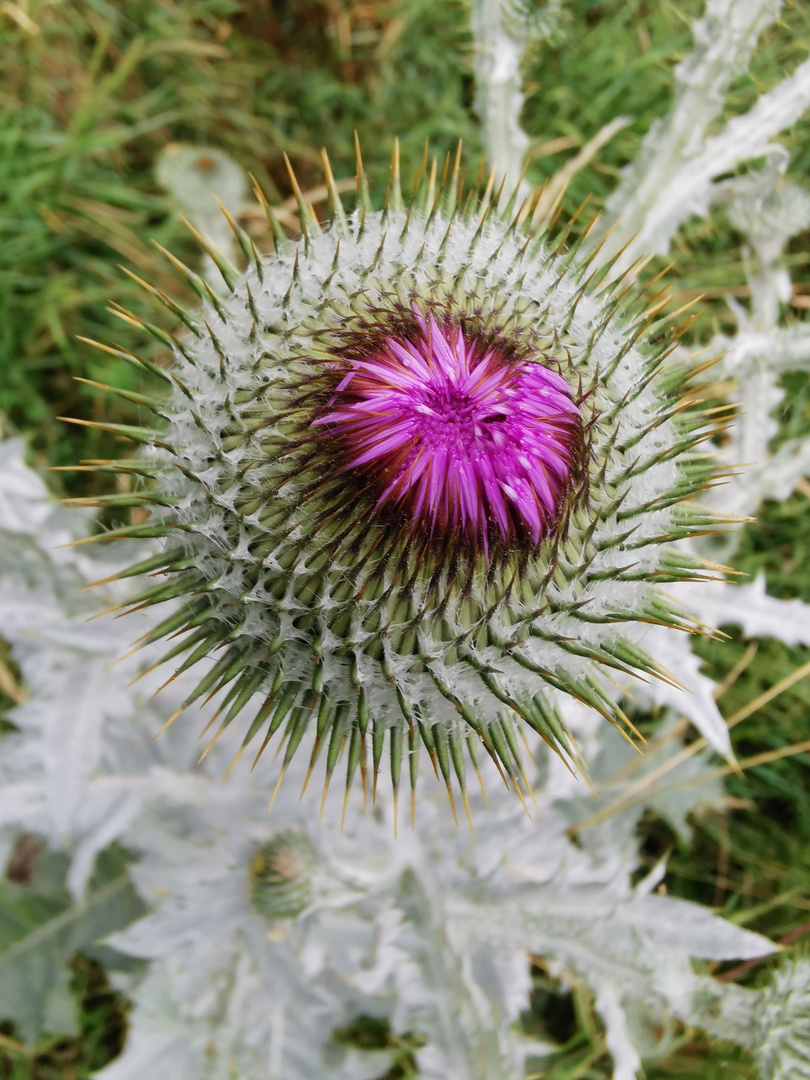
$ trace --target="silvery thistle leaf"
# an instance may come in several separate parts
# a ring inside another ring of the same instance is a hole
[[[810,1074],[810,963],[802,954],[784,960],[771,976],[769,983],[759,991],[731,985],[722,997],[717,996],[715,987],[707,980],[694,996],[692,1006],[697,1016],[701,1016],[706,1027],[720,1038],[732,1041],[753,1051],[761,1080],[805,1080]]]
[[[779,326],[780,306],[790,298],[791,280],[781,258],[785,242],[806,226],[810,205],[807,193],[784,180],[790,152],[774,138],[799,119],[810,103],[810,60],[761,97],[747,113],[732,118],[718,134],[707,135],[708,128],[721,114],[732,78],[746,70],[760,33],[777,17],[782,4],[776,0],[710,0],[702,18],[694,23],[695,50],[675,69],[675,100],[668,116],[652,125],[637,156],[608,202],[606,218],[592,234],[591,243],[606,239],[600,258],[606,258],[628,243],[617,264],[624,269],[651,250],[664,255],[681,225],[693,215],[706,216],[716,205],[727,205],[733,226],[746,235],[748,245],[743,252],[752,299],[750,313],[734,300],[729,301],[739,325],[735,336],[717,335],[712,344],[721,361],[716,371],[740,384],[728,399],[739,404],[739,413],[722,452],[725,466],[746,462],[745,473],[708,492],[705,502],[718,513],[738,517],[753,514],[764,497],[786,499],[800,478],[810,472],[810,443],[795,438],[772,453],[768,444],[778,429],[773,414],[784,394],[775,382],[780,372],[807,367],[810,346],[804,326]],[[738,541],[733,528],[699,543],[696,549],[718,561],[727,562]],[[746,162],[764,156],[765,166],[725,181],[716,179]]]
[[[394,1033],[409,1031],[427,1040],[416,1056],[423,1076],[479,1080],[521,1076],[525,1058],[544,1052],[512,1030],[529,997],[527,951],[538,953],[563,979],[582,979],[595,992],[620,1077],[630,1077],[650,1037],[626,1020],[642,1014],[667,1028],[673,1017],[699,1024],[690,1001],[705,985],[692,972],[688,957],[744,958],[772,952],[771,942],[726,923],[696,905],[650,894],[664,867],[634,889],[629,882],[638,860],[634,814],[623,816],[619,829],[587,828],[578,847],[565,834],[572,820],[553,774],[537,797],[537,821],[530,821],[490,768],[489,811],[479,795],[470,800],[480,827],[476,837],[447,831],[439,805],[427,797],[414,831],[404,830],[392,845],[393,805],[386,802],[368,817],[347,813],[344,830],[329,816],[319,828],[293,782],[282,787],[269,817],[259,781],[222,787],[212,781],[185,807],[169,793],[141,816],[126,837],[144,855],[134,870],[136,887],[153,910],[110,943],[123,952],[151,960],[150,983],[134,990],[136,1039],[108,1075],[114,1080],[133,1075],[147,1049],[186,1039],[190,1077],[204,1033],[216,1062],[232,1056],[247,1077],[260,1061],[277,1061],[278,1076],[296,1076],[294,1054],[304,1031],[324,1033],[317,1048],[309,1038],[307,1050],[330,1060],[329,1032],[362,1012],[390,1017]],[[164,987],[171,1004],[158,1015],[150,1004],[157,987]],[[720,1002],[734,990],[708,979]],[[233,987],[250,980],[249,1005]],[[304,780],[303,764],[294,762],[290,779]],[[553,758],[552,772],[565,769]]]
[[[694,24],[695,48],[675,69],[676,97],[669,115],[651,126],[639,153],[608,202],[606,218],[599,229],[598,237],[618,221],[604,248],[603,257],[611,256],[630,241],[618,264],[626,268],[641,255],[666,252],[679,227],[692,215],[704,216],[716,196],[715,179],[746,161],[763,156],[785,168],[788,154],[773,138],[798,120],[810,103],[810,62],[803,63],[791,76],[763,95],[747,113],[732,118],[718,134],[706,135],[710,125],[721,115],[731,80],[746,70],[760,34],[777,16],[782,5],[778,0],[708,0],[704,16]]]
[[[204,1059],[207,1077],[228,1079],[231,1066],[246,1080],[308,1080],[312,1077],[372,1078],[384,1071],[389,1056],[346,1054],[331,1036],[362,1013],[386,1014],[389,1006],[355,990],[346,976],[361,970],[374,950],[377,931],[373,919],[399,872],[398,848],[380,828],[351,839],[331,827],[313,828],[311,807],[301,806],[291,788],[282,791],[273,816],[267,817],[265,795],[210,781],[194,804],[182,805],[170,797],[143,813],[127,838],[143,855],[133,872],[136,887],[154,910],[110,942],[118,950],[152,961],[146,982],[135,989],[135,1037],[120,1060],[100,1074],[107,1080],[122,1080],[148,1065],[162,1075],[195,1080]],[[171,1074],[160,1062],[168,1044],[172,1045]]]
[[[85,951],[105,935],[126,925],[143,910],[127,876],[126,867],[121,858],[108,857],[100,861],[90,887],[80,903],[74,902],[65,887],[65,873],[70,862],[64,855],[45,855],[37,858],[32,881],[25,884],[8,880],[8,872],[0,884],[0,1017],[15,1024],[17,1033],[30,1047],[44,1034],[77,1034],[76,1002],[70,991],[70,959],[78,951]]]
[[[420,745],[428,751],[448,789],[467,799],[467,764],[489,755],[523,798],[518,731],[532,730],[576,766],[580,763],[559,709],[568,698],[584,701],[618,726],[633,730],[610,688],[613,675],[667,678],[638,641],[638,624],[689,627],[660,586],[706,574],[703,564],[671,543],[715,524],[687,501],[711,479],[713,465],[696,447],[708,434],[700,417],[679,411],[678,391],[685,372],[642,339],[649,315],[644,301],[545,235],[526,233],[529,214],[493,203],[494,173],[485,189],[459,203],[459,160],[439,183],[435,168],[421,175],[411,207],[404,208],[395,152],[387,205],[376,211],[358,163],[359,210],[347,218],[327,164],[334,216],[324,229],[301,200],[303,239],[290,242],[278,227],[274,254],[260,257],[234,223],[249,268],[241,274],[213,250],[231,293],[221,297],[190,274],[203,299],[202,311],[181,313],[189,332],[177,340],[150,327],[175,355],[168,397],[140,402],[155,412],[155,427],[120,431],[148,449],[119,467],[144,476],[142,488],[101,502],[147,507],[150,520],[105,536],[158,539],[161,549],[126,572],[157,575],[130,605],[176,604],[144,641],[173,638],[166,660],[183,657],[179,671],[210,663],[185,705],[219,694],[219,724],[210,731],[212,745],[245,711],[242,745],[256,759],[273,738],[284,745],[279,777],[305,745],[312,765],[325,764],[325,793],[345,744],[345,794],[359,776],[365,794],[386,753],[394,792],[399,793],[403,761],[415,782]],[[704,731],[720,752],[730,753],[724,728]]]
[[[634,889],[628,879],[636,860],[621,854],[604,830],[581,850],[565,837],[566,819],[540,801],[543,829],[519,829],[517,819],[508,827],[491,828],[486,817],[473,856],[478,872],[472,880],[450,892],[446,905],[448,930],[459,952],[488,947],[495,952],[526,949],[544,958],[551,971],[583,979],[596,996],[596,1006],[604,1022],[617,1076],[627,1080],[634,1076],[641,1061],[628,1017],[644,1015],[665,1027],[667,1017],[688,1018],[690,996],[698,985],[687,957],[758,956],[774,950],[764,938],[738,930],[696,905],[651,894],[663,874],[663,866]]]
[[[746,637],[771,637],[790,645],[810,645],[810,606],[798,599],[781,600],[767,594],[764,574],[759,574],[751,584],[732,584],[725,582],[713,582],[698,589],[690,586],[679,586],[678,593],[683,602],[701,619],[713,626],[740,625]]]
[[[725,721],[714,699],[715,683],[701,672],[702,661],[692,650],[690,642],[683,635],[661,627],[654,627],[645,637],[645,645],[663,668],[671,675],[673,681],[651,680],[633,696],[640,701],[649,701],[675,710],[679,715],[687,716],[704,737],[715,747],[725,744],[731,746]],[[688,598],[683,598],[684,610],[698,612],[688,606]],[[673,589],[673,594],[680,599],[684,596]]]
[[[35,472],[26,466],[23,457],[23,442],[19,439],[0,440],[0,520],[4,531],[33,536],[37,535],[39,528],[49,516],[51,510],[47,504],[47,490],[43,481]]]
[[[483,142],[489,159],[504,178],[509,191],[518,186],[521,199],[530,194],[530,187],[522,180],[524,157],[530,141],[519,123],[524,100],[522,88],[521,59],[530,40],[542,40],[551,37],[557,28],[562,4],[561,0],[549,0],[541,4],[525,0],[476,0],[472,5],[470,23],[475,40],[474,63],[476,82],[476,110],[481,121]]]
[[[594,791],[584,791],[581,784],[571,784],[571,776],[554,767],[545,776],[544,793],[558,813],[578,835],[580,845],[596,853],[600,847],[611,850],[632,861],[637,858],[637,826],[645,811],[651,809],[668,823],[685,843],[691,840],[692,832],[688,817],[710,807],[720,811],[723,807],[724,791],[722,780],[716,776],[712,753],[708,748],[695,752],[687,752],[682,738],[687,725],[674,711],[665,710],[663,718],[648,742],[642,755],[637,754],[614,730],[597,730],[593,742],[586,740],[591,764],[589,775]]]
[[[83,547],[66,548],[82,525],[79,518],[48,504],[42,479],[24,464],[22,442],[12,440],[0,443],[0,611],[4,637],[21,672],[26,699],[7,714],[18,730],[4,737],[0,751],[0,825],[14,825],[43,837],[54,850],[66,850],[73,856],[67,884],[78,900],[85,888],[97,853],[121,835],[147,799],[170,785],[194,785],[194,778],[177,773],[196,759],[192,745],[181,749],[176,736],[163,745],[149,741],[171,712],[172,698],[148,700],[157,677],[129,690],[126,685],[142,668],[141,658],[134,658],[109,671],[131,644],[132,626],[84,621],[97,611],[97,602],[80,592],[88,582],[118,571],[122,565],[87,556]],[[120,597],[120,586],[105,590],[108,603]]]
[[[726,203],[732,223],[747,238],[743,251],[751,302],[748,311],[738,301],[729,301],[739,328],[734,336],[716,335],[711,344],[719,355],[718,376],[735,384],[729,399],[740,404],[740,413],[722,450],[725,461],[746,461],[745,475],[729,476],[727,483],[707,493],[708,503],[722,513],[741,515],[755,513],[762,499],[786,499],[802,476],[810,474],[810,440],[793,438],[772,451],[771,442],[778,432],[776,412],[785,395],[777,380],[784,371],[805,369],[810,351],[810,337],[803,322],[789,327],[780,326],[782,306],[790,299],[792,287],[784,256],[787,241],[810,224],[810,195],[794,184],[785,181],[778,169],[771,166],[717,185],[716,201]],[[703,547],[717,558],[727,559],[737,544],[734,532],[704,540]]]
[[[315,1077],[331,1080],[374,1080],[384,1073],[390,1061],[390,1054],[377,1051],[357,1052],[332,1043],[326,1055],[315,1032],[326,1031],[342,1017],[341,1008],[333,1005],[327,992],[293,986],[285,998],[286,1011],[260,995],[261,1012],[252,1007],[258,987],[244,964],[229,975],[233,993],[232,1010],[245,1009],[245,1022],[252,1022],[248,1043],[240,1026],[229,1040],[223,1037],[221,1024],[207,1016],[193,1017],[183,1012],[172,997],[170,977],[162,964],[156,962],[137,989],[131,1027],[125,1052],[110,1065],[96,1074],[101,1080],[141,1080],[145,1076],[159,1080],[310,1080]],[[268,1058],[263,1055],[262,1038],[274,1039]]]

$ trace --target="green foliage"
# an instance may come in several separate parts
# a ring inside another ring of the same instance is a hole
[[[5,1080],[61,1080],[65,1078],[87,1080],[120,1053],[126,1039],[128,1006],[124,998],[111,988],[102,966],[84,954],[76,954],[70,961],[70,989],[76,1008],[78,1031],[75,1037],[52,1035],[43,1037],[31,1050],[8,1035],[0,1033],[0,1079]],[[7,1023],[0,1026],[2,1033],[14,1029]]]
[[[338,1043],[360,1050],[393,1050],[391,1067],[378,1080],[411,1080],[418,1075],[414,1051],[424,1044],[424,1040],[410,1033],[398,1036],[391,1031],[390,1024],[385,1018],[364,1016],[359,1018],[350,1025],[334,1032],[334,1038]]]
[[[570,178],[563,202],[564,212],[572,213],[587,198],[587,209],[574,228],[584,228],[615,188],[623,168],[633,161],[650,126],[667,112],[672,102],[673,68],[692,49],[691,21],[703,11],[703,0],[680,0],[676,3],[630,0],[624,3],[569,0],[565,6],[567,35],[562,45],[554,40],[531,45],[525,67],[524,127],[530,137],[528,180],[536,187],[546,181],[618,115],[630,121]],[[691,338],[704,345],[714,333],[735,327],[726,302],[731,297],[744,300],[748,295],[740,252],[740,237],[730,226],[723,210],[716,210],[708,217],[686,223],[667,256],[654,258],[641,276],[644,281],[669,267],[665,280],[670,282],[671,311],[700,296],[699,319]],[[777,22],[764,33],[747,74],[733,81],[722,121],[749,110],[760,94],[771,89],[804,60],[810,49],[810,7],[795,1],[786,3]],[[780,139],[791,151],[788,175],[802,185],[810,169],[810,119],[806,116]],[[809,260],[806,234],[794,239],[788,261],[796,279]]]
[[[534,46],[526,66],[526,103],[522,119],[533,145],[528,154],[537,159],[527,175],[536,186],[563,164],[570,147],[544,149],[545,144],[567,137],[573,147],[581,147],[615,116],[624,115],[632,122],[602,149],[592,167],[577,173],[568,189],[566,203],[572,210],[590,195],[590,209],[598,208],[614,188],[620,169],[634,159],[643,137],[653,122],[667,112],[672,102],[673,68],[692,47],[691,23],[704,9],[701,0],[681,0],[676,4],[631,0],[624,3],[571,0],[565,5],[567,35],[564,42],[539,42]],[[810,40],[810,10],[801,3],[787,3],[779,22],[765,33],[747,74],[733,83],[725,116],[740,114],[752,106],[758,96],[778,83],[806,57]],[[810,159],[810,141],[806,140],[809,125],[806,117],[791,135],[792,171],[798,178],[806,174]]]
[[[100,856],[85,899],[75,904],[63,883],[69,862],[66,855],[47,854],[40,858],[33,838],[24,836],[19,839],[4,881],[0,882],[0,1016],[13,1023],[18,1038],[30,1047],[46,1032],[73,1035],[78,1031],[74,997],[70,992],[68,962],[76,953],[85,950],[107,935],[128,925],[143,909],[128,878],[126,859],[113,849]],[[21,843],[28,849],[20,852]]]
[[[151,160],[156,150],[174,135],[192,128],[199,138],[221,123],[232,93],[245,90],[249,73],[234,63],[213,79],[212,68],[227,53],[212,37],[216,14],[234,6],[204,1],[166,10],[162,5],[32,4],[27,8],[36,33],[4,20],[0,40],[0,369],[5,373],[0,406],[15,427],[33,431],[35,445],[55,464],[69,464],[78,456],[105,456],[108,438],[70,435],[54,415],[68,411],[87,416],[93,409],[89,396],[72,382],[71,375],[95,376],[110,365],[89,359],[87,347],[76,342],[76,334],[135,345],[130,328],[104,314],[104,302],[112,296],[137,310],[136,289],[122,289],[116,263],[123,261],[148,275],[155,260],[148,246],[149,237],[176,243],[177,228],[151,178]]]
[[[177,4],[79,2],[55,5],[36,0],[28,6],[29,29],[0,15],[0,371],[0,413],[12,427],[32,434],[34,446],[50,464],[68,465],[80,458],[115,457],[110,434],[66,428],[56,415],[127,422],[133,411],[101,400],[71,377],[76,375],[138,390],[143,379],[77,340],[78,335],[137,349],[141,345],[131,327],[104,309],[110,297],[129,311],[143,312],[143,293],[116,268],[121,261],[158,287],[167,286],[166,270],[148,243],[153,238],[183,257],[189,244],[154,179],[153,165],[159,150],[174,140],[217,145],[254,173],[273,202],[290,193],[281,151],[291,153],[304,182],[320,183],[319,146],[326,141],[340,176],[353,172],[353,129],[357,129],[367,150],[367,166],[379,194],[384,190],[392,138],[400,134],[407,161],[420,157],[426,137],[438,155],[450,150],[461,136],[473,157],[480,147],[468,107],[469,86],[464,45],[467,38],[464,8],[453,2],[400,2],[367,16],[335,15],[334,6],[318,3],[242,4],[227,0],[186,0]]]

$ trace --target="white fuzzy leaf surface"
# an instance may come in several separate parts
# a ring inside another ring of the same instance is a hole
[[[763,499],[787,499],[801,478],[810,474],[810,439],[791,439],[773,451],[770,444],[778,432],[777,411],[786,393],[776,382],[782,372],[807,369],[810,343],[805,325],[780,326],[781,309],[791,298],[792,284],[783,253],[789,239],[810,225],[810,194],[781,177],[787,163],[786,151],[781,152],[764,168],[716,185],[715,201],[726,203],[733,225],[746,236],[743,257],[751,298],[748,310],[735,300],[728,300],[738,326],[735,336],[717,335],[711,342],[720,359],[717,371],[733,382],[729,399],[739,405],[739,413],[721,450],[723,463],[734,466],[744,462],[746,466],[726,478],[726,482],[706,493],[707,503],[721,513],[742,518],[755,513]],[[703,541],[702,546],[714,560],[727,561],[737,544],[738,531],[732,530]]]
[[[730,122],[722,133],[707,140],[704,133],[723,110],[726,93],[733,79],[745,71],[760,34],[777,16],[782,5],[780,0],[708,0],[704,15],[693,26],[695,49],[675,68],[675,102],[667,117],[651,126],[638,155],[607,204],[607,218],[602,231],[619,220],[600,257],[607,259],[634,237],[620,264],[625,269],[641,254],[664,253],[678,228],[691,215],[705,213],[712,198],[712,179],[752,154],[754,146],[758,153],[768,152],[767,139],[782,129],[773,122],[793,123],[786,110],[775,111],[775,101]]]
[[[491,163],[505,180],[510,195],[519,181],[529,140],[520,123],[520,115],[524,102],[520,64],[526,45],[526,38],[508,32],[506,0],[474,0],[471,13],[471,27],[475,40],[476,108],[481,121],[484,141]],[[521,198],[530,191],[524,182]]]
[[[687,752],[682,740],[689,718],[680,719],[675,712],[669,712],[641,755],[617,731],[600,732],[598,742],[589,755],[589,776],[596,792],[588,792],[554,767],[545,791],[558,812],[576,829],[595,818],[599,821],[580,834],[580,840],[587,850],[596,851],[600,848],[626,852],[626,857],[632,861],[636,852],[634,831],[646,808],[652,809],[672,826],[685,843],[691,839],[690,815],[709,807],[722,809],[724,789],[712,766],[712,751],[708,748],[695,753]],[[650,889],[664,876],[662,866],[658,880],[646,879]]]
[[[764,574],[759,574],[751,584],[732,584],[725,582],[708,582],[678,586],[678,596],[704,621],[711,626],[740,625],[746,637],[772,637],[791,645],[810,645],[810,606],[798,599],[780,600],[767,594]]]
[[[526,1056],[543,1052],[511,1031],[529,996],[527,950],[540,954],[563,979],[584,979],[601,1001],[617,1061],[624,1074],[638,1055],[625,1018],[639,1008],[662,1024],[672,1012],[685,1018],[691,994],[698,988],[688,958],[746,958],[773,950],[768,940],[728,924],[696,905],[650,894],[654,881],[634,890],[629,881],[638,859],[631,837],[635,819],[626,819],[623,842],[608,844],[604,832],[576,847],[565,834],[570,821],[562,814],[553,783],[539,796],[535,821],[530,821],[508,793],[491,792],[488,810],[479,797],[471,802],[478,828],[477,836],[448,832],[443,809],[423,799],[416,829],[391,842],[391,806],[381,806],[375,815],[350,814],[342,834],[328,807],[322,827],[312,827],[312,805],[297,803],[297,778],[290,774],[268,819],[263,797],[250,794],[245,776],[226,789],[212,783],[192,805],[155,804],[128,833],[128,842],[144,854],[134,871],[136,887],[154,910],[111,942],[117,949],[149,960],[166,974],[177,1010],[191,1022],[209,1018],[208,1036],[218,1046],[251,1046],[257,1061],[279,1053],[283,1075],[295,1076],[271,1028],[243,1009],[222,1022],[232,990],[223,974],[248,968],[257,980],[256,1000],[303,1017],[310,992],[327,994],[332,1028],[363,1012],[389,1015],[394,1032],[415,1031],[428,1039],[417,1055],[422,1075],[470,1080],[520,1077]],[[311,905],[298,918],[269,929],[249,902],[250,861],[257,844],[292,825],[303,832],[318,853]],[[329,1058],[328,1040],[319,1051]]]
[[[750,329],[742,330],[731,338],[719,337],[713,342],[717,347],[724,350],[724,365],[727,370],[742,374],[752,369],[760,358],[766,357],[773,370],[779,373],[796,370],[807,370],[810,365],[810,327],[804,323],[797,323],[792,326],[762,330]]]
[[[700,672],[701,660],[693,653],[688,636],[662,627],[655,627],[645,638],[645,645],[673,679],[674,683],[662,680],[651,680],[643,690],[656,704],[668,706],[680,715],[686,715],[714,749],[725,757],[731,756],[731,745],[727,727],[713,696],[714,682]],[[705,583],[701,582],[695,587],[702,589]]]
[[[810,960],[800,958],[786,963],[775,975],[756,1013],[754,1044],[762,1080],[806,1080],[810,1075]]]
[[[82,587],[117,570],[121,565],[88,556],[83,548],[62,548],[76,536],[66,525],[81,526],[81,517],[66,520],[64,513],[48,504],[42,480],[24,465],[20,440],[0,444],[1,509],[6,516],[0,518],[0,625],[21,673],[26,699],[7,714],[19,731],[5,737],[0,758],[0,826],[17,825],[44,837],[54,850],[66,850],[74,857],[67,883],[78,900],[82,894],[99,851],[121,836],[144,804],[166,787],[164,763],[168,752],[177,786],[187,785],[192,778],[175,773],[191,764],[192,756],[176,735],[157,745],[149,741],[177,704],[178,689],[152,702],[149,696],[160,680],[155,676],[134,688],[127,686],[145,664],[136,656],[110,669],[150,623],[145,618],[84,621],[98,610],[98,594],[81,594]],[[109,604],[120,598],[120,589],[109,588],[105,597]]]
[[[49,516],[50,509],[47,503],[47,490],[41,478],[25,465],[23,455],[24,445],[21,439],[8,439],[0,442],[0,522],[4,531],[30,535],[35,534]]]

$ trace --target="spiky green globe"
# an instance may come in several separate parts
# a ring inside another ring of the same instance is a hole
[[[307,908],[312,896],[312,874],[317,861],[316,852],[306,834],[292,830],[285,830],[257,849],[250,863],[250,884],[251,900],[255,909],[270,922],[297,917]]]
[[[637,623],[684,624],[659,585],[693,575],[699,565],[666,545],[708,525],[688,500],[706,483],[709,465],[693,448],[706,435],[699,418],[681,411],[678,395],[685,373],[664,363],[670,340],[643,341],[653,311],[635,291],[531,226],[531,207],[499,209],[492,185],[459,201],[457,168],[443,184],[424,174],[408,207],[402,205],[396,156],[385,209],[373,209],[360,166],[357,209],[347,217],[326,165],[334,213],[323,227],[301,199],[303,238],[290,242],[274,220],[275,252],[266,256],[234,225],[248,267],[241,273],[214,252],[230,292],[221,297],[187,270],[203,304],[193,315],[161,296],[188,328],[180,340],[148,325],[174,352],[168,398],[151,406],[160,419],[152,430],[119,429],[148,447],[144,458],[120,464],[149,478],[134,501],[151,509],[150,521],[114,535],[161,537],[161,551],[128,572],[160,575],[133,604],[176,603],[147,641],[180,635],[165,660],[187,654],[180,667],[211,662],[186,704],[221,692],[218,735],[250,707],[243,747],[284,739],[281,776],[306,739],[312,765],[325,758],[326,788],[345,746],[347,795],[357,772],[376,781],[386,755],[396,798],[404,759],[415,787],[420,742],[451,792],[454,776],[466,804],[465,762],[484,751],[521,793],[521,737],[528,727],[575,764],[579,758],[558,710],[568,694],[627,728],[609,675],[661,675],[633,634]]]

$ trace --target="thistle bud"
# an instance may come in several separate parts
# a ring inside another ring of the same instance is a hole
[[[324,795],[344,749],[346,799],[357,774],[374,794],[385,753],[396,800],[404,760],[414,796],[420,743],[452,796],[455,787],[467,806],[467,766],[487,754],[519,795],[526,786],[520,750],[528,728],[576,765],[579,759],[558,707],[569,694],[623,729],[634,730],[604,679],[634,675],[666,677],[632,634],[637,624],[687,625],[659,586],[702,573],[702,565],[667,545],[706,528],[708,519],[688,501],[709,479],[709,464],[693,449],[708,433],[678,400],[685,373],[664,363],[671,340],[644,341],[658,307],[531,223],[531,207],[505,204],[492,185],[461,198],[458,160],[437,185],[435,168],[418,179],[410,205],[403,204],[396,152],[385,207],[373,208],[358,153],[358,207],[347,216],[326,162],[333,217],[323,226],[300,196],[302,238],[290,242],[271,215],[276,250],[265,257],[233,222],[248,267],[242,273],[208,245],[230,293],[221,297],[173,258],[203,299],[199,312],[186,312],[158,293],[188,329],[182,338],[145,326],[175,352],[167,399],[148,403],[158,416],[154,428],[121,431],[149,448],[144,457],[120,465],[149,479],[132,500],[152,510],[148,523],[120,529],[116,535],[161,537],[161,551],[126,572],[159,575],[133,606],[180,602],[145,641],[178,637],[164,659],[185,655],[180,670],[213,660],[184,705],[223,693],[214,740],[251,706],[240,753],[255,740],[259,755],[275,736],[284,747],[279,782],[302,743],[325,768]]]
[[[253,907],[270,922],[297,917],[305,910],[311,899],[311,878],[316,862],[316,853],[305,833],[285,830],[257,849],[250,863],[251,897]]]

